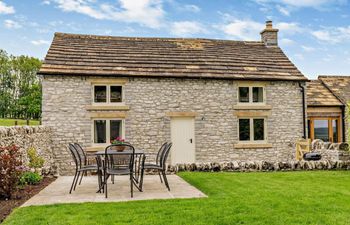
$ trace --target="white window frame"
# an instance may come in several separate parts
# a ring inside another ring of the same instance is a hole
[[[268,140],[267,139],[268,135],[267,134],[267,117],[239,117],[238,120],[238,140],[239,143],[247,143],[262,144],[266,144]],[[250,124],[250,140],[240,140],[240,133],[239,120],[242,119],[249,119],[250,121],[249,126]],[[254,119],[264,119],[264,140],[254,140]]]
[[[242,84],[238,86],[237,93],[237,101],[239,105],[265,105],[266,103],[266,86],[262,84],[259,84],[249,85]],[[255,87],[259,87],[263,88],[263,102],[253,102],[253,88]],[[240,88],[244,88],[243,87],[249,88],[249,102],[240,102]]]
[[[109,143],[110,137],[110,121],[113,120],[117,120],[121,121],[122,128],[121,131],[122,132],[121,136],[124,140],[125,138],[125,119],[121,118],[94,118],[92,119],[91,128],[91,142],[93,146],[106,146],[110,145],[110,141]],[[105,120],[106,122],[106,141],[109,141],[106,143],[95,143],[94,140],[94,135],[95,130],[94,128],[94,124],[96,120]]]
[[[125,93],[124,89],[124,85],[120,84],[93,84],[92,87],[92,104],[95,105],[124,105],[125,101],[124,102]],[[111,96],[110,94],[111,86],[120,86],[122,89],[122,101],[120,102],[110,102],[110,98]],[[107,101],[105,102],[95,102],[95,86],[106,86],[106,95]]]

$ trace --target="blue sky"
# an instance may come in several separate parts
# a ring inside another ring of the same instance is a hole
[[[272,20],[275,27],[280,29],[279,34],[279,45],[298,68],[309,78],[315,78],[320,74],[337,74],[350,75],[350,0],[215,0],[54,0],[0,0],[0,48],[14,55],[25,54],[43,59],[55,32],[60,32],[122,36],[193,37],[240,40],[260,40],[260,32],[264,27],[265,20]]]

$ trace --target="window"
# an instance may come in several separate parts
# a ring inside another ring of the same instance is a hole
[[[242,118],[240,119],[239,120],[239,141],[257,141],[255,142],[261,141],[265,141],[265,119],[263,118]]]
[[[94,85],[93,87],[94,103],[98,103],[96,104],[103,103],[107,104],[112,103],[121,103],[123,100],[123,87],[119,85]]]
[[[309,135],[308,137],[312,139],[312,140],[316,139],[320,139],[326,142],[331,142],[336,143],[341,142],[342,137],[341,134],[341,117],[310,117],[308,121]]]
[[[264,103],[264,87],[239,87],[239,102],[242,103]]]
[[[314,135],[315,139],[320,139],[327,142],[329,141],[329,124],[328,120],[314,120]]]
[[[111,140],[112,140],[119,136],[123,137],[123,120],[117,119],[96,119],[94,120],[93,121],[93,136],[94,138],[93,143],[96,144],[109,144]]]

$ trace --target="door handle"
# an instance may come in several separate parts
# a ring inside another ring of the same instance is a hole
[[[191,137],[190,142],[191,144],[193,141]]]

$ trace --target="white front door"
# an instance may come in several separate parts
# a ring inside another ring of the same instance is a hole
[[[175,117],[171,119],[171,140],[173,144],[171,152],[171,161],[172,165],[179,163],[195,163],[195,155],[194,122],[194,117]]]

